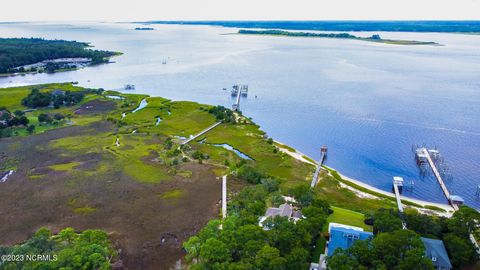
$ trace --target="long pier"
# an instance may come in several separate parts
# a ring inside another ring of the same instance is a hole
[[[222,123],[222,121],[220,121],[203,130],[197,134],[193,136],[189,137],[191,138],[186,139],[180,143],[180,145],[184,145],[187,144],[193,140],[194,140],[199,137],[203,135],[209,131],[213,129]]]
[[[234,85],[232,89],[232,96],[235,95],[236,95],[236,101],[232,106],[232,110],[235,111],[239,111],[240,109],[240,104],[241,96],[247,96],[248,94],[248,85]]]
[[[401,202],[399,185],[403,186],[403,178],[399,177],[394,177],[393,180],[393,187],[397,202],[397,205],[399,212],[403,213],[403,206],[402,202]]]
[[[432,170],[435,176],[435,177],[439,183],[442,190],[449,203],[455,211],[458,211],[459,209],[458,205],[454,203],[448,190],[435,164],[432,159],[430,154],[427,148],[424,147],[419,149],[423,155],[426,159]],[[470,233],[469,237],[472,243],[475,247],[477,254],[479,254],[480,256],[480,247],[472,233],[471,235]]]
[[[227,177],[225,174],[222,178],[222,218],[225,219],[227,215]]]
[[[321,157],[318,163],[317,164],[315,172],[312,178],[311,184],[311,188],[314,188],[316,185],[318,181],[318,176],[321,170],[321,168],[325,160],[327,152],[327,147],[325,146],[324,145],[321,149]]]
[[[445,196],[454,210],[456,211],[459,209],[457,205],[456,204],[452,202],[450,193],[449,193],[448,189],[444,183],[444,182],[434,162],[433,161],[429,152],[426,148],[421,148],[420,150],[422,151],[426,158],[428,163],[430,166]]]
[[[401,189],[400,191],[401,187],[403,190],[403,182],[404,182],[403,178],[395,176],[394,178],[393,176],[393,187],[397,203],[397,205],[400,217],[402,221],[402,227],[403,229],[407,229],[407,225],[404,218],[403,214],[404,210],[403,205],[401,201],[401,194],[400,196]]]

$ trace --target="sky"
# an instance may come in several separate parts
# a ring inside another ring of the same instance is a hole
[[[0,9],[0,22],[19,21],[135,21],[158,20],[480,20],[480,0],[173,0],[169,1],[161,0],[18,0],[4,0]]]

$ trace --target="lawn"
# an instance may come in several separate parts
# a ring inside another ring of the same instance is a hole
[[[371,198],[361,198],[359,197],[349,189],[341,187],[340,183],[338,180],[324,172],[319,175],[320,179],[314,190],[324,199],[327,200],[330,204],[335,206],[349,209],[366,214],[372,214],[376,210],[382,208],[395,208],[396,204],[393,200],[382,198],[375,199]]]
[[[327,224],[331,223],[331,222],[343,224],[362,228],[366,231],[373,231],[373,227],[365,224],[364,222],[365,216],[364,214],[343,208],[332,206],[331,205],[331,209],[334,211],[327,219]]]

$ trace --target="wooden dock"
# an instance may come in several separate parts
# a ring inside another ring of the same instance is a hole
[[[180,145],[184,145],[187,144],[193,140],[194,140],[203,135],[209,131],[213,129],[222,123],[222,121],[220,121],[203,130],[197,134],[189,138],[184,140],[185,141],[180,142]]]
[[[318,182],[318,176],[321,170],[321,168],[325,160],[327,152],[327,149],[324,145],[321,149],[321,157],[318,163],[317,164],[315,172],[312,178],[311,184],[311,188],[314,188]]]
[[[456,211],[458,210],[458,206],[452,202],[450,193],[449,193],[448,189],[444,183],[444,182],[440,174],[427,149],[428,148],[421,148],[421,151],[423,151],[430,166],[445,196],[454,210]]]
[[[397,181],[394,176],[393,184],[394,192],[396,197],[397,205],[399,212],[403,213],[403,205],[401,201],[399,186],[399,185],[398,181]]]
[[[232,91],[232,97],[235,93],[236,97],[236,101],[232,106],[232,110],[235,111],[240,111],[240,104],[241,96],[242,96],[246,97],[248,94],[248,85],[234,85]]]
[[[222,218],[225,219],[227,215],[227,177],[225,174],[222,178]]]

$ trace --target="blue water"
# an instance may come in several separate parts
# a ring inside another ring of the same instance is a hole
[[[210,144],[217,147],[221,147],[230,151],[232,151],[238,156],[243,159],[250,160],[252,160],[253,159],[249,156],[228,144]]]
[[[379,32],[383,38],[429,41],[440,43],[445,46],[400,46],[348,40],[226,35],[239,29],[208,26],[174,25],[155,25],[154,31],[134,31],[135,25],[127,24],[93,23],[78,25],[40,23],[0,25],[0,36],[9,37],[28,36],[88,41],[100,49],[119,50],[125,54],[115,58],[116,63],[93,67],[71,72],[0,78],[0,87],[51,82],[78,81],[81,86],[118,89],[127,84],[135,84],[136,92],[166,97],[175,100],[187,100],[230,106],[233,102],[229,92],[221,90],[237,84],[249,84],[249,96],[241,101],[241,110],[259,124],[272,137],[318,159],[321,145],[327,145],[329,149],[327,164],[346,175],[390,192],[393,175],[415,181],[415,187],[406,195],[436,202],[446,202],[439,186],[432,176],[420,177],[411,148],[413,144],[427,144],[440,150],[452,173],[452,178],[446,183],[452,194],[462,195],[469,205],[480,208],[480,200],[474,195],[480,178],[480,35],[425,33]],[[359,36],[370,36],[376,32],[355,32]],[[161,64],[167,58],[167,64]]]
[[[148,104],[146,100],[147,99],[142,99],[138,107],[131,112],[134,113],[146,107]]]

